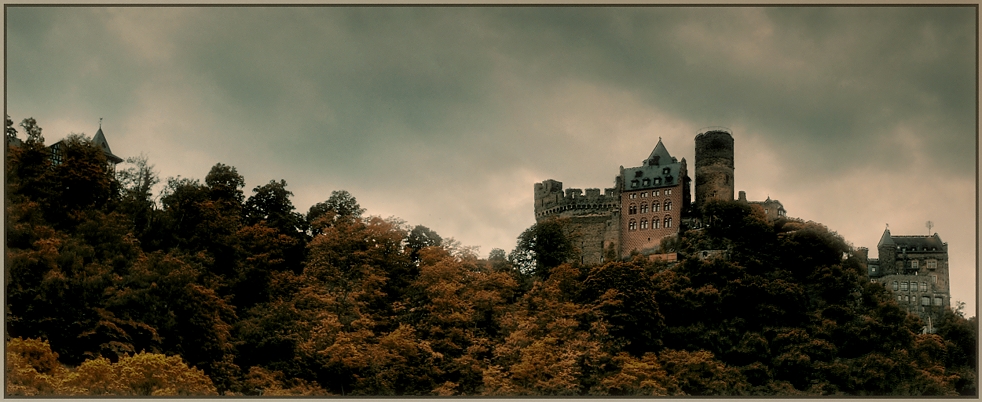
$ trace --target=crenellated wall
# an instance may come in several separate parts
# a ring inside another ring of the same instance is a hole
[[[576,215],[599,214],[609,214],[619,207],[619,192],[614,188],[605,188],[602,194],[599,188],[578,189],[574,188],[564,189],[561,182],[549,179],[534,185],[534,206],[535,216],[537,220],[545,217],[554,216],[566,217]]]

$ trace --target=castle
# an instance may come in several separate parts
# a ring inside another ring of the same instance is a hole
[[[672,157],[660,138],[653,150],[640,166],[628,168],[621,167],[612,187],[601,192],[599,188],[577,189],[563,189],[561,182],[552,179],[534,184],[534,209],[536,221],[555,218],[565,218],[579,250],[582,263],[602,263],[607,258],[624,258],[635,251],[648,255],[655,255],[663,238],[679,234],[684,222],[695,223],[689,216],[710,199],[734,200],[734,142],[731,132],[726,128],[714,127],[698,133],[695,138],[695,206],[691,205],[691,181],[686,160]],[[779,201],[768,199],[762,202],[748,201],[741,190],[739,200],[761,206],[769,217],[775,218],[787,215]]]
[[[890,229],[886,227],[877,246],[878,258],[868,258],[868,248],[858,248],[858,255],[867,268],[867,274],[872,282],[879,282],[893,292],[899,305],[910,313],[920,316],[925,321],[927,331],[931,331],[934,323],[938,321],[942,312],[950,306],[948,259],[947,243],[943,242],[937,233],[930,236],[891,235]]]

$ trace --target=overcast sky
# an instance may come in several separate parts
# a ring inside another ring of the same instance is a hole
[[[216,162],[235,166],[246,179],[246,193],[271,180],[285,179],[300,213],[340,188],[350,191],[370,214],[421,224],[487,254],[492,248],[513,249],[518,235],[533,223],[533,183],[548,179],[560,180],[566,188],[611,188],[619,166],[639,166],[661,137],[670,153],[694,166],[694,136],[705,126],[728,126],[735,139],[735,183],[751,200],[780,199],[790,215],[823,223],[855,245],[874,249],[887,223],[893,234],[928,234],[927,221],[949,246],[953,301],[966,301],[969,316],[976,311],[976,94],[976,8],[970,7],[243,7],[6,7],[6,111],[14,121],[36,117],[49,144],[72,132],[94,135],[100,121],[114,153],[122,157],[145,154],[161,175],[202,179]]]

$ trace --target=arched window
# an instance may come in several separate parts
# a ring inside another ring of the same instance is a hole
[[[670,211],[672,205],[670,200],[666,200],[664,204],[664,211]]]
[[[672,219],[670,216],[666,216],[664,219],[664,228],[671,228],[672,226]]]
[[[652,204],[652,212],[658,212],[660,207],[660,203],[656,201],[655,200]]]
[[[648,205],[645,201],[645,203],[642,203],[640,207],[640,213],[643,214],[648,212]]]
[[[632,218],[629,222],[629,231],[632,231],[637,230],[637,222],[633,219]]]
[[[657,218],[653,218],[655,219],[652,219],[652,228],[654,229],[658,229],[660,226],[660,222]]]
[[[633,204],[630,204],[629,207],[629,214],[636,214],[637,212],[637,205]]]
[[[640,222],[640,229],[642,229],[643,230],[648,228],[648,223],[647,219],[643,218],[642,218]]]

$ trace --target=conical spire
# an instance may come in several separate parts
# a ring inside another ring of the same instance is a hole
[[[671,156],[662,142],[661,137],[659,137],[659,141],[647,159],[645,164],[650,166],[663,164],[667,164],[672,163],[672,158]]]

